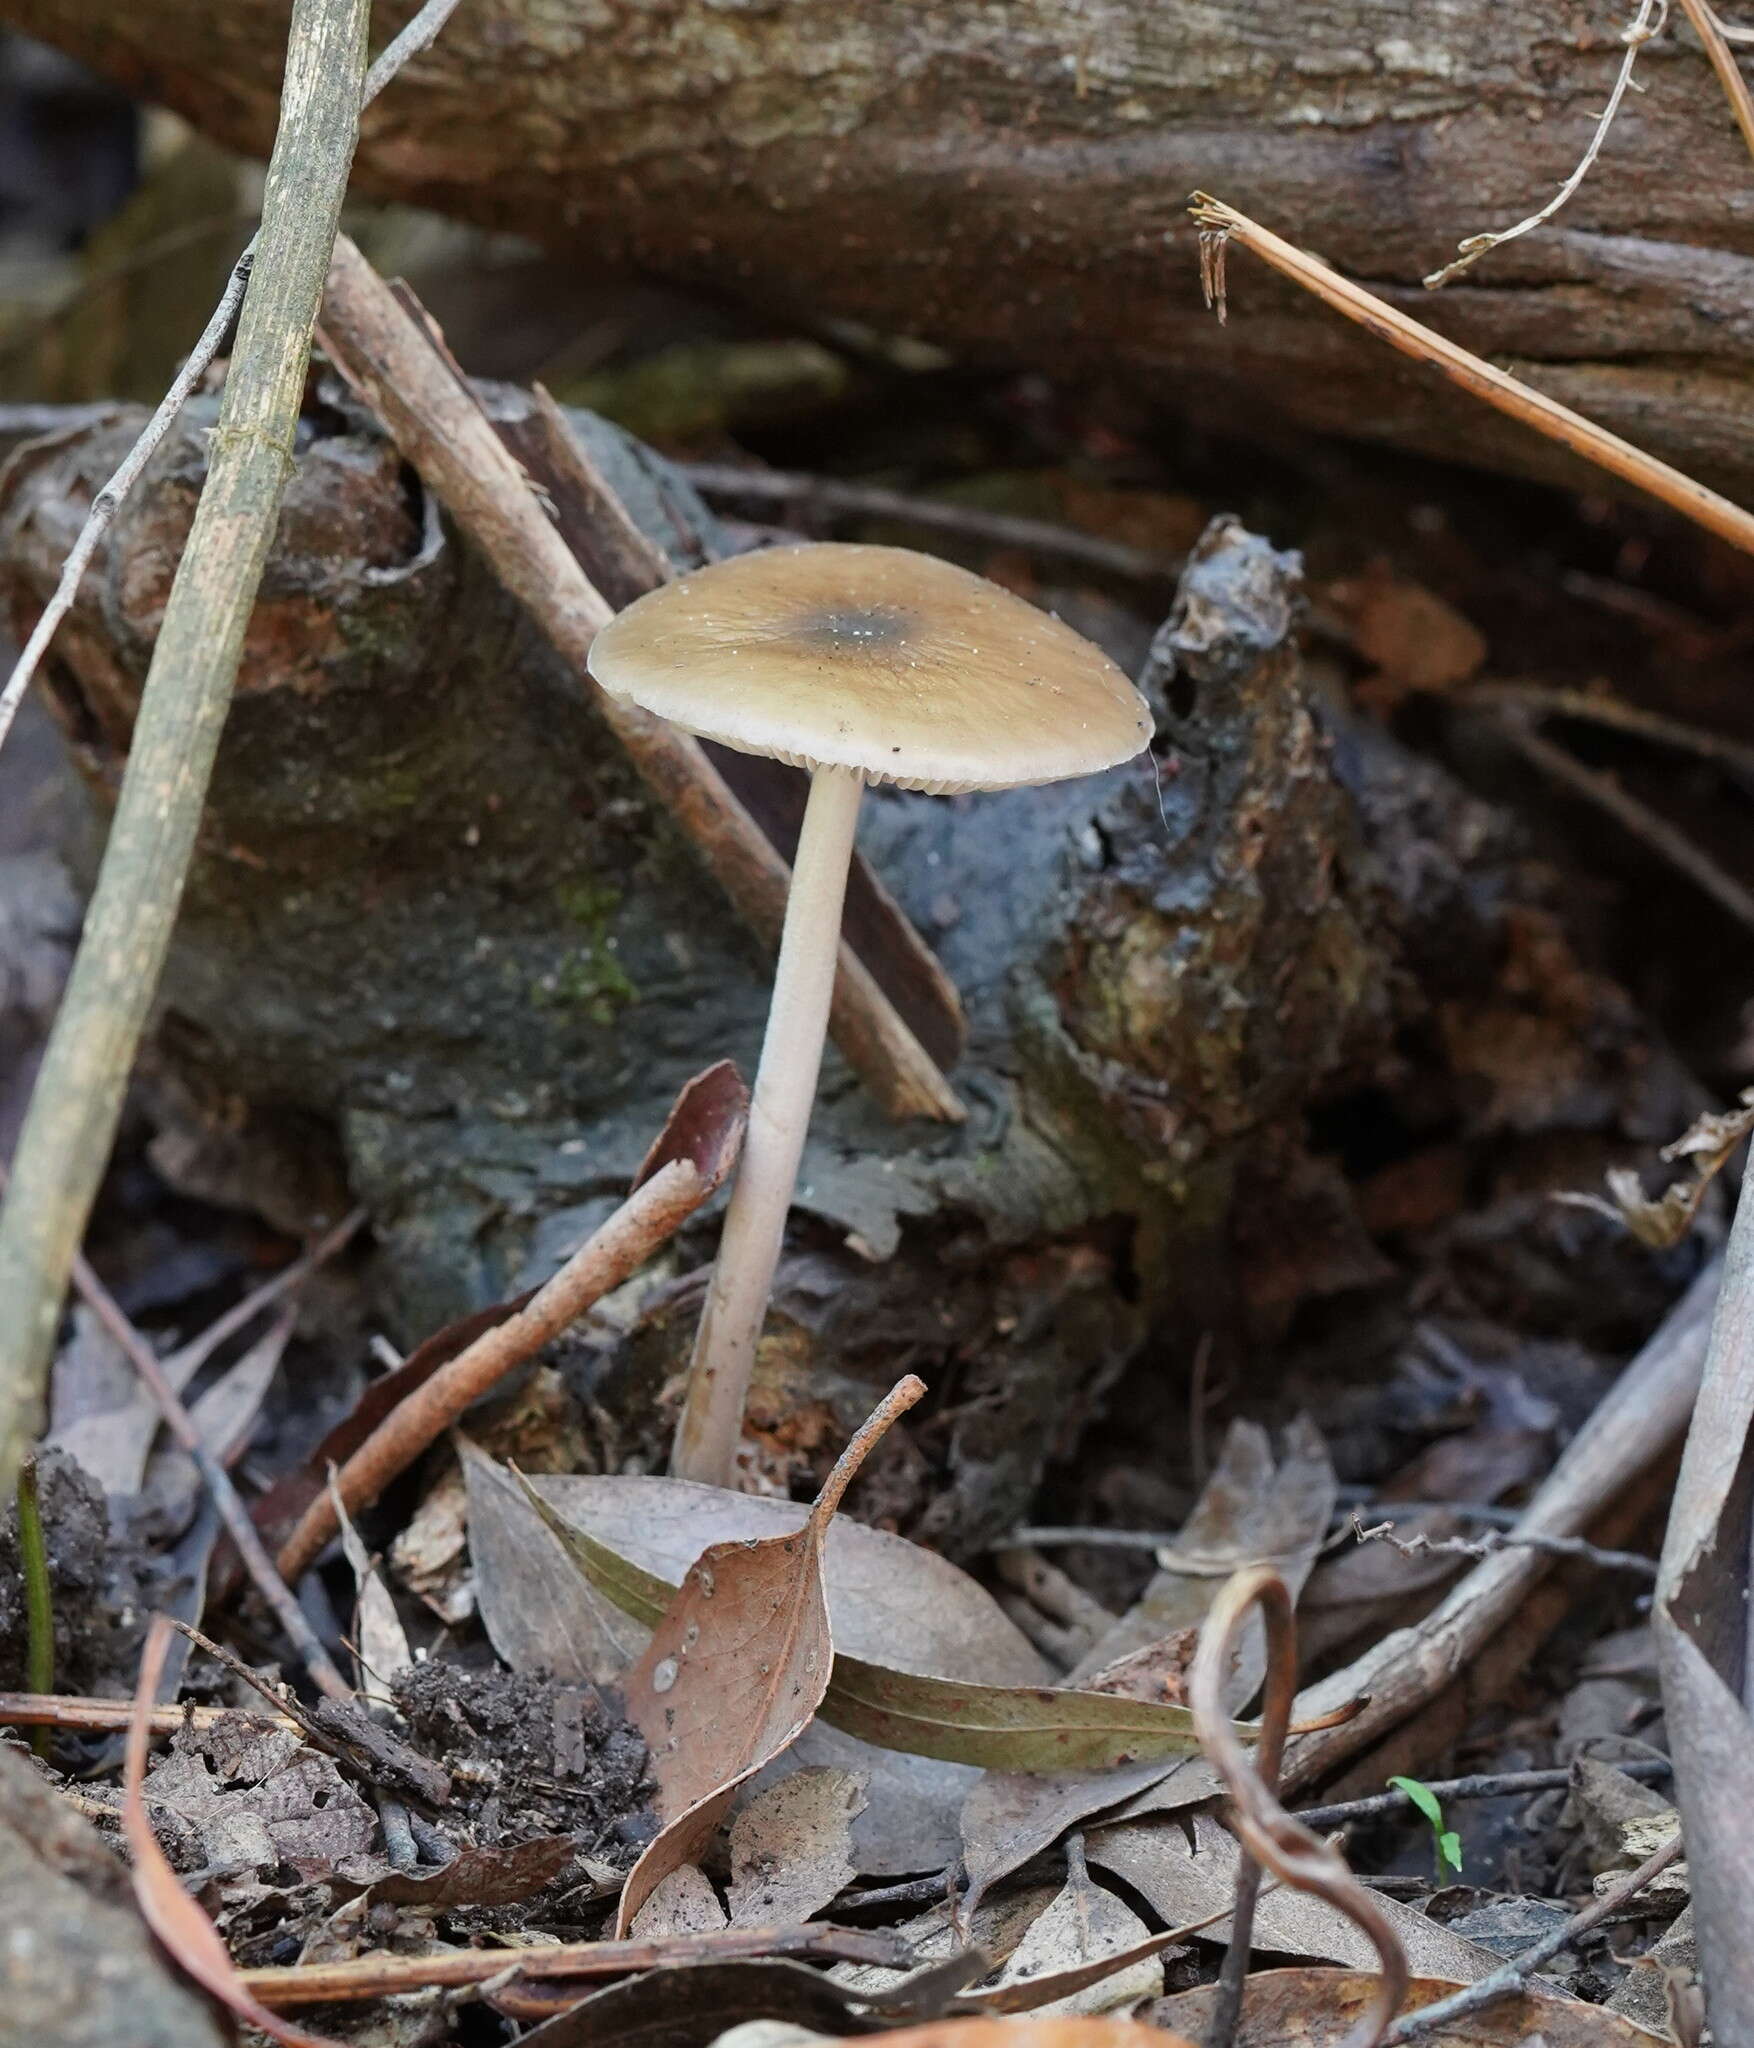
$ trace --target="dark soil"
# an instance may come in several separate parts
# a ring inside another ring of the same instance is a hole
[[[69,1455],[52,1447],[39,1455],[37,1470],[55,1626],[55,1686],[58,1691],[77,1693],[126,1690],[131,1681],[141,1632],[141,1608],[134,1560],[129,1550],[113,1543],[104,1497],[95,1483]],[[27,1631],[16,1504],[9,1504],[0,1522],[0,1689],[22,1689],[26,1686]]]
[[[614,1861],[618,1850],[636,1850],[655,1830],[646,1744],[625,1719],[614,1694],[534,1676],[428,1660],[399,1675],[393,1694],[417,1742],[444,1761],[453,1774],[453,1792],[446,1818],[465,1816],[478,1842],[514,1841],[538,1833],[567,1832]]]

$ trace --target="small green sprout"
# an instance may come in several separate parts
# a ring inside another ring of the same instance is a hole
[[[1441,1803],[1429,1786],[1414,1778],[1396,1775],[1387,1781],[1390,1786],[1406,1795],[1430,1826],[1434,1844],[1436,1881],[1441,1885],[1450,1873],[1461,1875],[1463,1864],[1460,1837],[1454,1830],[1446,1828]]]

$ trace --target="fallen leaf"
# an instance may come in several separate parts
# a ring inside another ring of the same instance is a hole
[[[1343,2048],[1350,2030],[1371,2006],[1377,1980],[1369,1973],[1296,1967],[1255,1973],[1246,1980],[1242,2009],[1232,2048]],[[1537,1987],[1504,1999],[1422,2037],[1425,2048],[1563,2048],[1649,2048],[1654,2037],[1612,2012]],[[1211,2017],[1214,1986],[1203,1986],[1159,2000],[1150,2010],[1151,2024],[1201,2037]],[[1412,1981],[1402,2014],[1415,2013],[1462,1988],[1456,1983],[1421,1977]]]
[[[1312,1424],[1300,1417],[1286,1433],[1284,1457],[1276,1464],[1266,1432],[1248,1421],[1231,1426],[1219,1461],[1174,1545],[1159,1553],[1159,1570],[1139,1599],[1071,1674],[1085,1683],[1143,1653],[1157,1682],[1185,1675],[1205,1612],[1231,1572],[1250,1562],[1272,1562],[1295,1595],[1307,1577],[1331,1518],[1336,1486],[1324,1444]],[[1166,1764],[1160,1753],[1104,1771],[1075,1770],[1022,1778],[996,1769],[971,1789],[960,1816],[964,1865],[972,1900],[1086,1818],[1176,1810],[1216,1793],[1219,1781],[1202,1759]],[[1257,1619],[1251,1618],[1231,1684],[1232,1703],[1240,1705],[1257,1689],[1264,1667],[1264,1639]]]
[[[1048,1993],[1032,2010],[1038,2018],[1075,2013],[1096,2014],[1160,1995],[1164,1986],[1160,1954],[1137,1952],[1152,1939],[1144,1922],[1112,1893],[1093,1883],[1085,1870],[1075,1867],[1062,1891],[1031,1926],[1005,1966],[995,1990]],[[1092,1979],[1052,1999],[1051,1980],[1075,1973]]]
[[[1240,1854],[1234,1837],[1210,1813],[1197,1813],[1190,1818],[1134,1822],[1096,1829],[1086,1837],[1089,1861],[1119,1878],[1171,1926],[1183,1925],[1227,1909],[1234,1895]],[[1255,1912],[1254,1947],[1358,1968],[1375,1961],[1376,1951],[1368,1936],[1344,1912],[1313,1895],[1283,1887],[1262,1893]],[[1467,1984],[1495,1969],[1502,1960],[1490,1950],[1462,1938],[1401,1901],[1382,1896],[1376,1901],[1402,1942],[1414,1973]],[[1211,1940],[1225,1939],[1228,1924],[1221,1920],[1212,1927]]]
[[[988,1684],[1026,1685],[1050,1679],[1050,1667],[984,1588],[941,1556],[892,1534],[837,1515],[829,1527],[825,1552],[826,1581],[837,1652],[929,1672],[955,1667]],[[710,1544],[798,1532],[809,1512],[801,1503],[739,1493],[676,1479],[622,1475],[531,1476],[527,1487],[571,1531],[582,1532],[608,1553],[598,1566],[608,1576],[619,1559],[636,1569],[627,1577],[632,1604],[615,1599],[622,1612],[660,1612],[691,1562]]]
[[[476,1613],[476,1587],[469,1569],[467,1485],[460,1462],[450,1468],[425,1492],[408,1524],[392,1539],[387,1556],[394,1578],[448,1626],[457,1627]],[[528,1509],[519,1497],[519,1505],[527,1517]]]
[[[325,1876],[350,1859],[370,1853],[377,1833],[377,1815],[338,1771],[333,1759],[306,1745],[296,1730],[264,1727],[241,1716],[204,1731],[179,1732],[169,1752],[146,1780],[146,1800],[161,1822],[177,1822],[193,1836],[206,1869],[216,1877],[251,1872],[267,1874],[283,1863],[306,1879]]]
[[[1000,2019],[974,2018],[944,2020],[887,2034],[888,2048],[1193,2048],[1182,2035],[1121,2018],[1069,2016],[1031,2017]]]
[[[1153,1644],[1198,1628],[1218,1591],[1234,1572],[1250,1564],[1272,1564],[1295,1596],[1306,1579],[1332,1519],[1337,1486],[1322,1438],[1309,1419],[1300,1416],[1285,1430],[1283,1455],[1275,1461],[1269,1436],[1259,1425],[1242,1420],[1230,1426],[1219,1462],[1174,1543],[1158,1553],[1158,1572],[1132,1607],[1071,1674],[1075,1682]],[[1257,1616],[1247,1628],[1229,1696],[1233,1712],[1254,1695],[1264,1671],[1264,1639]]]
[[[650,1631],[598,1594],[580,1572],[567,1545],[528,1496],[530,1485],[546,1490],[547,1481],[520,1482],[465,1436],[456,1435],[467,1490],[469,1543],[478,1612],[493,1648],[512,1670],[550,1674],[567,1682],[598,1684],[617,1681],[647,1641]]]
[[[823,1718],[867,1742],[930,1757],[1015,1771],[1098,1770],[1147,1756],[1185,1755],[1196,1747],[1187,1710],[1050,1686],[994,1686],[871,1662],[836,1649],[831,1680],[820,1705]],[[548,1502],[557,1481],[525,1482],[531,1497],[591,1583],[635,1619],[655,1621],[672,1596],[672,1586],[588,1530],[568,1523]],[[889,1538],[895,1565],[905,1558],[927,1561],[892,1574],[885,1596],[886,1609],[905,1612],[919,1580],[914,1606],[951,1566],[912,1545]],[[747,1508],[748,1497],[724,1494],[722,1500]],[[716,1546],[727,1554],[758,1540]],[[691,1494],[712,1496],[718,1489],[691,1487]],[[872,1619],[860,1617],[868,1634]]]
[[[729,1891],[730,1924],[749,1927],[801,1924],[823,1910],[854,1879],[851,1838],[853,1823],[867,1802],[867,1782],[861,1775],[816,1767],[796,1772],[754,1796],[739,1812],[730,1829],[731,1881]]]
[[[387,1902],[433,1912],[461,1906],[499,1907],[519,1903],[558,1881],[576,1861],[579,1847],[570,1836],[537,1837],[512,1845],[465,1845],[449,1862],[430,1872],[394,1872],[374,1881],[369,1888],[369,1903]]]
[[[392,1597],[337,1494],[335,1502],[344,1556],[355,1579],[356,1599],[353,1635],[357,1668],[356,1684],[362,1703],[369,1709],[394,1711],[388,1681],[414,1661]]]
[[[945,1869],[959,1854],[958,1812],[973,1785],[984,1776],[976,1767],[882,1749],[853,1737],[819,1719],[756,1782],[758,1786],[777,1780],[792,1769],[826,1766],[859,1773],[869,1781],[869,1800],[852,1825],[851,1856],[858,1875],[892,1878]]]
[[[142,1915],[165,1949],[191,1977],[239,2018],[289,2048],[337,2048],[337,2044],[299,2028],[263,2006],[242,1984],[222,1939],[197,1902],[183,1888],[159,1846],[147,1815],[144,1787],[150,1712],[172,1627],[163,1617],[153,1616],[144,1647],[125,1750],[123,1828],[130,1852],[132,1884]]]
[[[874,2015],[880,2008],[801,1963],[777,1959],[729,1962],[696,1962],[684,1967],[652,1971],[597,1992],[522,2036],[518,2048],[620,2048],[623,2043],[643,2048],[704,2048],[728,2029],[753,2020],[775,2020],[842,2036],[877,2031],[887,2023]]]
[[[629,1873],[616,1920],[620,1937],[655,1884],[680,1862],[696,1860],[726,1812],[733,1791],[794,1741],[822,1704],[834,1659],[822,1562],[827,1530],[845,1489],[892,1421],[924,1395],[924,1383],[910,1375],[898,1384],[841,1454],[799,1532],[711,1545],[696,1559],[679,1591],[656,1620],[652,1639],[624,1681],[628,1717],[647,1738],[665,1824]]]
[[[696,1863],[686,1862],[669,1871],[651,1891],[635,1915],[629,1931],[632,1939],[653,1940],[717,1931],[728,1924],[725,1908],[709,1879]]]

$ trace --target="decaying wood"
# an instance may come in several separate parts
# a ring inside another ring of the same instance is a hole
[[[1634,10],[1509,9],[1486,0],[1324,0],[1291,9],[1242,0],[1167,9],[1150,0],[1023,0],[998,16],[965,0],[920,12],[817,0],[753,11],[688,0],[654,13],[627,0],[467,7],[364,128],[360,176],[373,190],[543,239],[597,264],[621,263],[737,295],[762,311],[831,312],[984,356],[1127,380],[1154,401],[1258,429],[1268,416],[1489,461],[1547,468],[1552,453],[1341,329],[1287,284],[1239,279],[1227,331],[1201,311],[1188,192],[1214,188],[1549,394],[1718,487],[1746,496],[1754,485],[1747,393],[1754,351],[1747,157],[1708,60],[1678,20],[1640,56],[1641,95],[1629,96],[1590,176],[1555,223],[1498,250],[1433,300],[1418,284],[1467,235],[1525,214],[1564,182],[1585,149],[1624,52],[1618,37]],[[119,0],[10,0],[7,16],[246,151],[265,147],[284,10],[271,0],[163,0],[148,11]]]
[[[469,390],[436,356],[419,325],[345,236],[339,239],[322,312],[321,333],[330,357],[380,419],[441,501],[493,562],[507,588],[522,601],[597,700],[600,714],[668,813],[701,851],[710,869],[753,928],[777,942],[790,870],[696,739],[584,680],[589,645],[615,608],[592,584]],[[843,944],[830,1027],[836,1041],[894,1115],[961,1120],[962,1105],[850,945]]]

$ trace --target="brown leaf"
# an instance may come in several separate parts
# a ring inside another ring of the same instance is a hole
[[[751,1799],[737,1816],[730,1831],[731,1879],[729,1898],[731,1924],[754,1927],[803,1923],[822,1910],[854,1879],[851,1844],[852,1824],[867,1801],[867,1782],[863,1776],[825,1767],[797,1771]]]
[[[1297,1967],[1256,1973],[1248,1978],[1233,2048],[1339,2048],[1374,1998],[1376,1979],[1368,1973]],[[1424,2048],[1526,2048],[1534,2041],[1551,2048],[1648,2048],[1653,2037],[1618,2015],[1544,1989],[1532,1988],[1517,1997],[1509,1997],[1423,2037]],[[1150,2010],[1152,2024],[1200,2037],[1209,2021],[1215,1987],[1203,1986],[1159,2000]],[[1415,1978],[1402,2011],[1413,2013],[1462,1988],[1443,1979]]]
[[[1186,1669],[1175,1655],[1178,1642],[1191,1654],[1201,1620],[1231,1569],[1248,1562],[1272,1560],[1296,1593],[1307,1575],[1331,1518],[1336,1486],[1325,1447],[1314,1426],[1301,1418],[1286,1432],[1284,1456],[1275,1463],[1269,1438],[1255,1423],[1233,1424],[1219,1461],[1174,1545],[1160,1554],[1160,1568],[1140,1598],[1071,1674],[1077,1684],[1101,1683],[1140,1652],[1160,1682]],[[962,1809],[961,1831],[971,1899],[1046,1847],[1081,1820],[1118,1811],[1136,1798],[1161,1811],[1193,1803],[1217,1791],[1217,1779],[1202,1760],[1158,1758],[1103,1772],[1064,1772],[1042,1777],[992,1771],[973,1787]],[[1257,1628],[1246,1637],[1231,1695],[1238,1704],[1256,1689],[1264,1664],[1263,1638]],[[1180,1695],[1160,1689],[1148,1696],[1174,1701]]]
[[[710,1195],[722,1185],[736,1160],[749,1105],[749,1092],[732,1060],[722,1060],[691,1078],[679,1092],[663,1128],[634,1175],[629,1190],[641,1187],[672,1160],[685,1160],[693,1165]]]
[[[814,1716],[829,1682],[834,1656],[822,1564],[826,1532],[841,1498],[869,1450],[895,1418],[924,1395],[924,1383],[912,1376],[902,1380],[853,1439],[825,1483],[802,1530],[778,1536],[712,1545],[698,1558],[625,1683],[628,1716],[647,1738],[666,1823],[628,1876],[616,1924],[621,1937],[656,1882],[682,1862],[695,1861],[719,1824],[735,1788],[787,1748]]]
[[[370,1888],[370,1903],[387,1902],[429,1911],[462,1906],[504,1906],[518,1903],[556,1882],[574,1862],[578,1846],[570,1836],[535,1837],[510,1846],[466,1845],[442,1867],[428,1872],[395,1872],[375,1881]]]
[[[244,1987],[221,1938],[202,1908],[184,1889],[159,1846],[147,1816],[143,1790],[150,1716],[172,1631],[166,1618],[155,1615],[148,1630],[125,1750],[123,1826],[131,1857],[133,1887],[142,1915],[170,1955],[201,1987],[245,2022],[290,2048],[338,2048],[336,2043],[303,2030],[267,2009]]]

